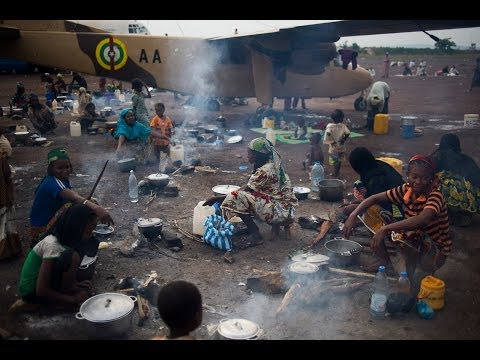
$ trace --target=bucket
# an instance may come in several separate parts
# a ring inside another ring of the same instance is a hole
[[[439,310],[443,308],[444,304],[445,283],[441,280],[430,275],[429,275],[422,279],[420,289],[418,295],[418,300],[422,300],[428,304],[431,308],[435,310]]]
[[[375,159],[388,163],[391,166],[401,175],[402,175],[403,169],[403,163],[400,159],[388,157],[379,157]]]
[[[464,127],[467,128],[473,128],[478,127],[479,123],[479,114],[465,114],[464,117]]]
[[[77,137],[81,136],[81,126],[79,122],[75,121],[71,121],[70,124],[70,135],[73,137]]]
[[[378,113],[380,114],[376,114],[374,118],[374,122],[373,133],[379,135],[386,134],[388,133],[389,125],[389,116],[388,114],[384,114]]]
[[[192,229],[193,234],[200,235],[204,236],[203,235],[205,231],[205,226],[203,225],[207,217],[214,214],[215,210],[213,206],[203,206],[203,205],[205,201],[200,201],[194,209],[193,222],[193,231]]]
[[[401,118],[401,128],[402,126],[401,137],[407,139],[416,137],[415,136],[415,124],[417,117],[411,116],[404,116],[402,117]]]
[[[171,145],[170,153],[170,157],[172,162],[179,161],[184,161],[184,149],[183,145],[179,144],[180,145],[172,146]]]
[[[267,117],[264,117],[262,120],[262,128],[269,128],[274,129],[275,127],[275,120]]]

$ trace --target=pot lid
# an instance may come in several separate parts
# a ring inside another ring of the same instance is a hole
[[[158,225],[162,223],[162,220],[159,218],[149,218],[145,219],[143,218],[139,218],[137,222],[137,226],[141,227],[145,227],[154,226]]]
[[[259,326],[252,321],[245,319],[234,318],[236,319],[221,320],[217,330],[218,330],[219,334],[227,338],[232,339],[248,339],[254,337],[259,331]]]
[[[118,293],[103,293],[94,296],[88,299],[81,305],[80,310],[81,315],[87,320],[94,322],[109,322],[120,318],[130,313],[134,306],[134,300],[130,297],[126,295]]]
[[[159,173],[154,173],[156,174],[151,174],[146,178],[149,180],[164,180],[169,178],[169,176],[165,174]]]
[[[105,224],[98,224],[93,232],[102,235],[109,235],[107,234],[113,233],[114,229],[112,226],[109,226]]]
[[[88,266],[96,261],[97,257],[98,256],[90,257],[85,255],[82,260],[81,264],[79,265],[82,267]]]
[[[47,138],[43,137],[36,137],[35,140],[37,142],[42,142],[47,140]]]
[[[227,141],[227,143],[232,144],[241,142],[243,139],[244,138],[240,135],[234,135],[236,136],[231,136]]]
[[[307,187],[293,187],[294,194],[295,193],[301,194],[304,193],[310,193],[311,191],[311,189]]]
[[[118,163],[125,163],[133,161],[137,161],[136,160],[135,158],[127,158],[119,160],[118,159]]]
[[[13,134],[17,136],[22,135],[26,135],[30,133],[27,131],[22,131],[20,132],[16,132]]]
[[[218,186],[214,186],[212,189],[213,192],[218,193],[223,195],[227,195],[233,191],[237,190],[241,187],[240,186],[232,185],[216,185]]]
[[[308,254],[299,254],[292,257],[292,260],[296,262],[320,263],[326,262],[330,259],[328,256],[320,254],[311,254],[306,253]]]
[[[300,261],[301,262],[295,262],[290,265],[289,268],[290,271],[301,274],[308,274],[317,272],[319,269],[319,267],[313,263]]]

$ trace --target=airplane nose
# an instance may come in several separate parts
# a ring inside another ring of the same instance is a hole
[[[351,84],[350,82],[350,87],[358,89],[357,91],[360,91],[365,89],[370,86],[373,82],[373,78],[369,72],[365,69],[361,67],[357,66],[358,67],[354,70],[349,70],[351,78],[350,77]]]

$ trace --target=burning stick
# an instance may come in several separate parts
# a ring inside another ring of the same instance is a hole
[[[301,287],[299,283],[294,283],[289,289],[284,296],[280,305],[277,309],[275,315],[277,316],[282,313],[291,301],[297,291]]]
[[[149,316],[150,310],[148,305],[148,301],[141,296],[142,295],[137,294],[138,309],[139,313],[139,317],[138,326],[142,327],[144,322]]]
[[[315,238],[309,246],[311,248],[313,248],[317,243],[323,239],[328,232],[331,227],[332,227],[333,223],[333,222],[329,220],[325,220],[322,224],[320,228],[319,232]]]

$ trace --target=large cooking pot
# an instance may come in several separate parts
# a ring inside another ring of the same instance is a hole
[[[161,219],[157,218],[149,218],[145,219],[140,217],[137,221],[137,226],[141,234],[145,236],[146,238],[150,239],[158,237],[162,233],[163,223]]]
[[[151,174],[146,177],[149,183],[159,188],[162,188],[168,185],[170,178],[167,174],[159,173],[155,173],[157,174]]]
[[[137,163],[135,158],[126,158],[124,159],[118,160],[117,163],[121,172],[130,172],[130,170],[135,170],[136,168],[136,163]]]
[[[79,312],[74,316],[80,320],[86,320],[88,332],[92,337],[106,339],[124,335],[129,330],[131,326],[134,304],[138,298],[118,293],[103,293],[94,296],[86,300],[81,306]]]
[[[324,246],[330,259],[330,263],[340,266],[347,266],[352,265],[358,262],[361,252],[363,248],[360,244],[354,241],[344,239],[343,237],[335,237],[334,239],[326,242]]]
[[[341,180],[337,179],[328,179],[319,182],[319,196],[320,200],[332,202],[339,201],[343,199],[343,195],[345,187],[345,182]]]
[[[259,339],[261,330],[259,326],[255,322],[245,319],[236,318],[232,319],[222,319],[217,327],[217,331],[219,339],[230,340],[255,340]]]
[[[83,258],[76,275],[77,281],[91,280],[94,274],[96,265],[97,256],[91,257],[85,255]]]

